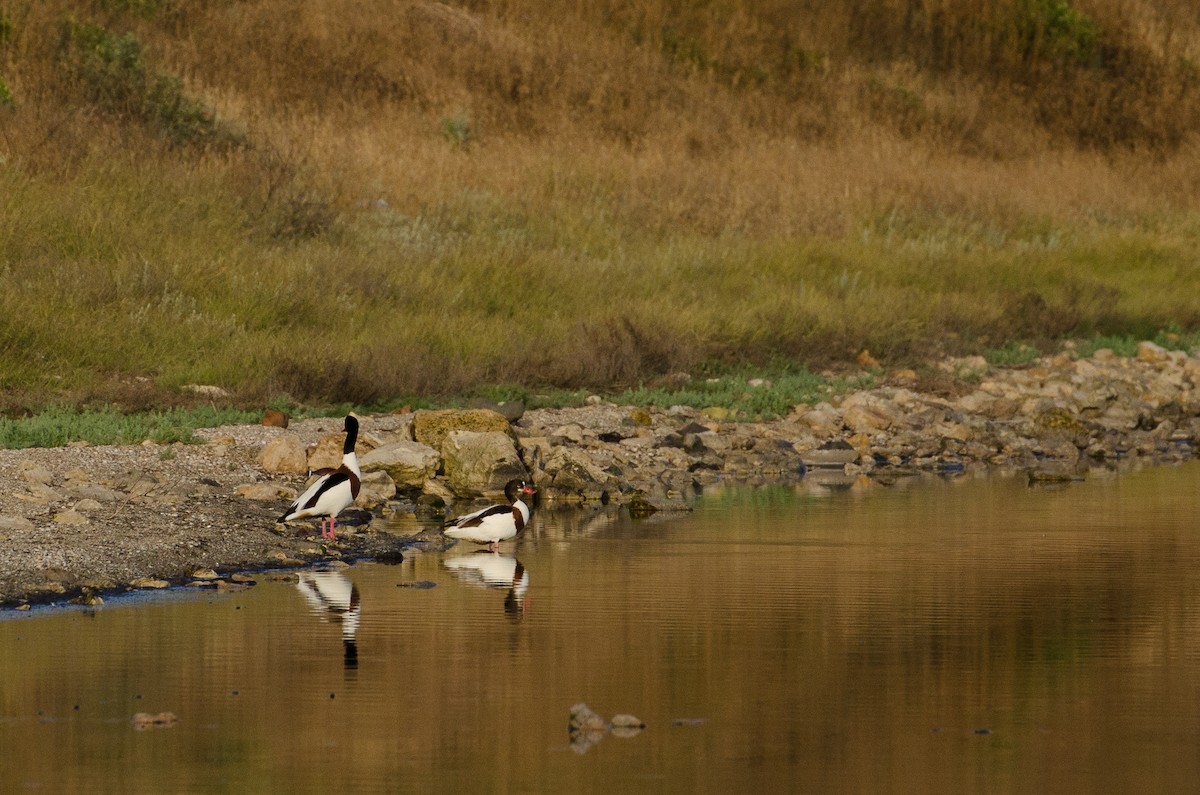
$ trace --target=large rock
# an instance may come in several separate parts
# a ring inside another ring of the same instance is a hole
[[[360,458],[360,466],[365,473],[376,470],[381,470],[387,473],[399,489],[420,489],[426,481],[436,474],[441,465],[441,456],[438,451],[422,443],[411,441],[399,441],[384,445],[368,453]]]
[[[868,392],[861,392],[850,395],[841,403],[841,410],[844,424],[855,432],[870,432],[876,430],[885,430],[892,426],[899,414],[899,408],[895,402],[884,397]]]
[[[586,453],[577,449],[564,446],[555,446],[541,462],[542,469],[537,478],[539,488],[550,493],[550,497],[580,497],[588,499],[598,499],[608,489],[611,479],[610,475],[594,463]]]
[[[526,469],[519,456],[513,439],[505,432],[496,431],[482,432],[451,430],[446,436],[442,446],[445,474],[449,486],[459,497],[492,496],[502,495],[505,484],[511,479],[528,476]]]
[[[356,506],[369,510],[374,508],[390,500],[397,492],[396,484],[386,471],[379,470],[364,473],[361,482],[360,492],[355,501]]]
[[[480,408],[463,410],[451,409],[432,411],[418,411],[413,416],[412,429],[415,440],[437,451],[443,451],[443,444],[449,434],[454,431],[469,431],[478,433],[497,432],[511,435],[511,428],[507,419],[495,411]]]
[[[275,438],[264,446],[260,461],[264,470],[270,473],[293,473],[298,474],[307,472],[307,454],[304,446],[297,437],[289,435]]]

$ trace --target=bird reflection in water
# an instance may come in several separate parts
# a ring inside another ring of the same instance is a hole
[[[361,616],[361,605],[359,592],[356,585],[342,572],[334,570],[300,572],[297,586],[314,612],[341,625],[345,668],[350,669],[357,667],[357,633]]]
[[[443,563],[460,581],[483,587],[508,590],[504,603],[504,612],[513,620],[522,620],[525,611],[530,578],[528,572],[516,557],[482,550],[471,554],[447,558]]]

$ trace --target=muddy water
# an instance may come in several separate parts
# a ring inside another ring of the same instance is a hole
[[[631,521],[619,515],[539,512],[526,537],[495,556],[461,547],[391,566],[364,564],[228,593],[181,591],[150,598],[111,600],[100,609],[40,609],[0,620],[0,778],[6,791],[84,792],[311,791],[910,791],[1191,791],[1200,774],[1200,469],[1189,465],[1104,477],[1051,489],[998,477],[867,484],[712,492],[689,515],[662,521]],[[604,717],[627,712],[647,723],[641,732],[569,734],[569,709],[582,701]],[[138,729],[131,717],[166,712],[178,720]]]

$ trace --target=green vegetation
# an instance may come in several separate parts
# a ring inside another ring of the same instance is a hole
[[[1168,337],[1187,346],[1200,330],[1200,214],[1195,205],[1200,134],[1200,22],[1184,1],[966,0],[962,2],[609,2],[568,6],[536,0],[484,0],[457,5],[386,1],[13,0],[0,13],[0,408],[11,417],[53,406],[160,409],[195,405],[184,384],[219,384],[238,408],[441,404],[484,392],[571,402],[595,390],[640,403],[722,403],[750,417],[840,388],[818,371],[852,378],[864,348],[888,370],[946,355],[984,354],[992,363],[1019,365],[1069,339]],[[694,380],[677,394],[646,386],[682,370]],[[747,387],[752,373],[774,381],[770,390]]]
[[[84,410],[58,406],[49,407],[34,417],[14,420],[0,418],[0,448],[56,447],[84,440],[92,444],[130,444],[149,439],[164,444],[180,441],[189,443],[196,441],[192,434],[195,429],[226,424],[241,424],[257,422],[262,415],[234,410],[192,409],[126,414],[113,408]]]

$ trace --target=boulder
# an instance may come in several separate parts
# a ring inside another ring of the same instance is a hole
[[[555,446],[543,459],[541,463],[542,470],[536,478],[539,488],[551,493],[547,496],[567,497],[576,496],[591,499],[598,499],[608,488],[611,477],[602,469],[585,453],[577,449],[563,446]]]
[[[445,474],[449,486],[459,497],[473,497],[480,496],[495,497],[503,494],[504,485],[512,478],[527,477],[527,471],[518,454],[514,441],[508,433],[499,431],[481,432],[462,430],[449,430],[442,445]]]
[[[850,395],[841,404],[842,419],[845,425],[856,432],[869,432],[875,430],[886,430],[895,422],[899,414],[899,408],[895,402],[870,392],[861,392]]]
[[[360,458],[360,466],[365,473],[377,470],[386,471],[398,489],[420,489],[426,481],[436,474],[441,465],[441,456],[438,451],[424,444],[413,441],[397,441],[383,446],[371,451]]]
[[[345,433],[323,435],[315,446],[308,451],[307,460],[307,471],[313,472],[328,469],[337,469],[341,464],[345,440]]]
[[[412,420],[413,439],[437,451],[442,451],[443,444],[449,434],[454,431],[469,431],[478,433],[497,432],[511,435],[511,428],[507,419],[496,411],[481,408],[463,410],[451,409],[432,411],[423,410],[415,413]]]
[[[299,474],[307,471],[307,455],[304,447],[297,437],[289,435],[275,438],[264,446],[260,459],[260,463],[265,471],[274,474],[281,474],[286,473]]]
[[[369,510],[374,508],[390,500],[397,492],[397,485],[386,471],[380,470],[364,472],[359,495],[354,502],[356,506]]]

